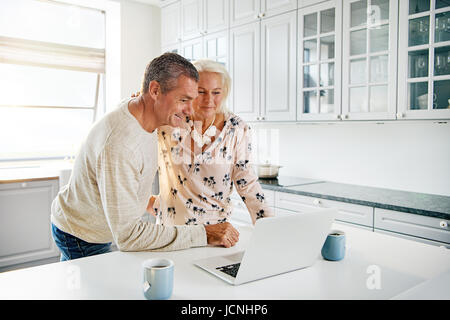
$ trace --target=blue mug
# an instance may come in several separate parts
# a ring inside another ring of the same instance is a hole
[[[143,262],[143,292],[146,299],[153,300],[163,300],[168,299],[171,297],[173,289],[174,265],[173,261],[169,259],[160,258],[162,259],[150,259]]]
[[[343,231],[335,230],[331,230],[331,232],[329,233],[323,246],[321,252],[322,255],[325,260],[333,261],[337,261],[342,260],[345,256],[345,234]]]

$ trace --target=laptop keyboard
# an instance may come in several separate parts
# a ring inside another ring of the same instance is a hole
[[[240,263],[235,263],[237,264],[225,265],[227,266],[217,267],[216,269],[225,273],[235,278],[236,278],[236,276],[240,266]]]

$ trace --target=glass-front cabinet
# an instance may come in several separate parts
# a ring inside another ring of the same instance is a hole
[[[345,0],[343,7],[343,42],[342,81],[342,120],[383,120],[396,119],[396,85],[397,78],[396,74],[397,58],[397,24],[398,0]]]
[[[298,51],[297,64],[298,68],[297,113],[297,120],[339,120],[341,112],[341,83],[340,79],[341,71],[341,33],[342,4],[341,0],[335,0],[308,7],[298,11]]]
[[[399,13],[399,59],[398,110],[397,119],[450,119],[450,0],[405,0],[400,2]]]

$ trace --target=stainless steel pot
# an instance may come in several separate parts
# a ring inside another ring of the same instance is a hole
[[[269,164],[257,164],[255,165],[257,174],[259,178],[268,179],[273,179],[277,178],[278,174],[279,168],[283,167],[281,166]]]

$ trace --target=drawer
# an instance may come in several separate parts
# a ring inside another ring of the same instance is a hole
[[[285,209],[297,211],[301,213],[307,211],[316,210],[322,208],[334,208],[338,210],[337,213],[336,220],[339,221],[347,222],[364,226],[373,227],[373,208],[371,207],[348,203],[312,197],[285,193],[277,192],[275,202],[277,207]]]
[[[275,192],[276,191],[263,189],[263,194],[266,202],[269,206],[273,207],[275,202]],[[230,197],[232,200],[237,201],[241,201],[242,203],[242,200],[236,189],[234,189]]]
[[[423,243],[436,246],[443,247],[450,249],[450,244],[431,240],[426,239],[412,236],[398,233],[384,230],[376,229],[375,228],[374,232],[388,235],[396,237],[414,241]]]
[[[450,220],[441,219],[437,218],[407,213],[384,209],[375,208],[374,228],[385,230],[423,238],[446,243],[450,243]]]
[[[295,211],[299,213],[304,213],[305,211],[316,210],[320,208],[318,205],[318,199],[310,197],[293,194],[280,192],[276,192],[275,197],[275,207]]]
[[[284,209],[280,208],[273,208],[275,216],[277,217],[281,217],[290,215],[294,214],[298,214],[297,212]]]

